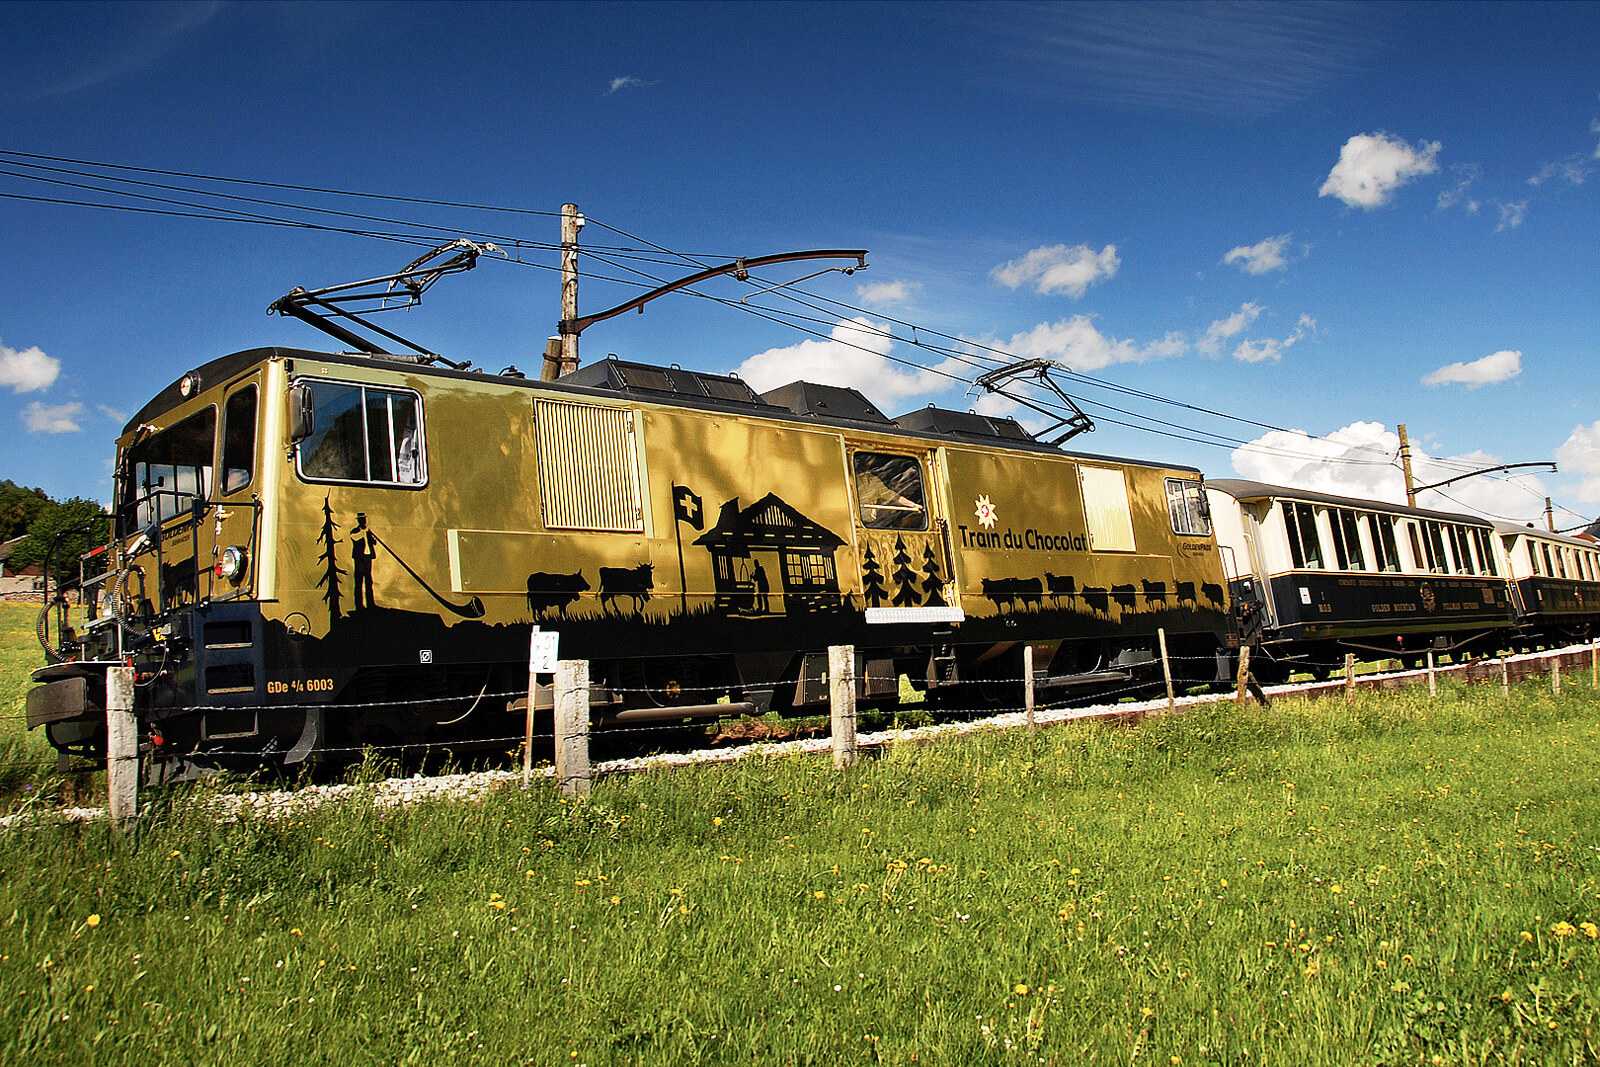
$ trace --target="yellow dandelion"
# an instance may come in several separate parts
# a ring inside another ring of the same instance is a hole
[[[1227,879],[1220,879],[1220,884],[1221,888],[1225,889],[1229,887],[1229,883]]]
[[[1413,956],[1409,954],[1404,954],[1401,961],[1404,966],[1411,966],[1415,963]]]
[[[825,891],[819,890],[813,892],[813,897],[819,900],[824,899],[826,895]]]
[[[1600,926],[1593,922],[1583,922],[1580,926],[1585,936],[1591,939],[1600,938]]]
[[[615,895],[610,898],[610,903],[615,906],[620,904],[620,896],[615,896]]]
[[[577,879],[574,883],[576,887],[586,887],[592,884],[591,879]]]
[[[1568,937],[1574,935],[1577,931],[1576,927],[1564,920],[1552,925],[1551,932],[1558,937]]]
[[[91,928],[96,927],[100,924],[101,916],[97,913],[93,913],[88,916],[85,921],[85,924]]]
[[[303,937],[303,931],[299,928],[291,928],[289,932],[293,935],[299,937]]]
[[[1387,969],[1387,962],[1380,959],[1375,961],[1375,966],[1379,969]]]
[[[1343,892],[1343,888],[1342,885],[1336,884],[1331,887],[1331,892],[1335,894],[1339,894]]]
[[[712,821],[714,826],[719,827],[723,825],[724,820],[719,816],[714,817]]]
[[[1030,991],[1029,987],[1025,984],[1016,984],[1013,991],[1016,996],[1023,997],[1028,995]]]
[[[1141,1016],[1145,1018],[1151,1017],[1155,1014],[1154,1011],[1147,1006],[1141,1008]]]
[[[687,915],[690,909],[685,905],[680,905],[678,909],[679,914],[683,915]]]
[[[1523,942],[1532,942],[1534,939],[1533,935],[1527,931],[1522,931],[1520,936]]]
[[[486,903],[487,905],[492,908],[503,910],[507,908],[507,903],[503,900],[491,900]]]

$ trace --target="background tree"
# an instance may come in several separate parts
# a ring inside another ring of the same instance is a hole
[[[61,503],[47,500],[30,525],[26,536],[13,552],[7,567],[16,570],[35,565],[43,567],[58,534],[63,534],[50,561],[52,583],[75,586],[79,577],[79,560],[88,551],[106,544],[109,537],[109,517],[98,502],[75,497]]]
[[[8,480],[0,480],[0,542],[7,541],[25,534],[43,509],[53,503],[41,489],[22,487]]]

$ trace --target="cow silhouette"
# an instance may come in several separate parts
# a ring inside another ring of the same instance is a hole
[[[1166,607],[1167,601],[1167,588],[1165,582],[1153,582],[1141,579],[1142,590],[1147,606],[1153,607],[1158,603]]]
[[[1101,614],[1109,615],[1110,603],[1107,589],[1103,587],[1083,587],[1082,595],[1085,602],[1092,610]]]
[[[1224,605],[1224,591],[1222,587],[1213,583],[1204,583],[1201,587],[1201,592],[1203,596],[1220,608]]]
[[[527,601],[530,613],[534,616],[554,608],[560,616],[565,617],[565,607],[579,599],[583,592],[588,591],[591,587],[580,571],[572,574],[537,572],[529,575],[527,582]]]
[[[1195,582],[1175,582],[1176,598],[1180,604],[1186,603],[1197,607]]]
[[[1125,585],[1112,585],[1111,590],[1111,599],[1127,613],[1136,609],[1137,595],[1136,587],[1131,584]]]
[[[981,579],[983,596],[995,603],[997,611],[1008,605],[1015,610],[1030,603],[1037,607],[1042,605],[1043,585],[1037,577],[1026,579]]]
[[[1047,594],[1058,606],[1064,596],[1070,606],[1077,596],[1075,576],[1059,576],[1046,571],[1045,578]]]
[[[620,597],[631,598],[634,614],[642,612],[642,604],[650,600],[653,587],[653,563],[643,563],[631,568],[599,568],[600,589],[599,596],[603,610],[607,609],[613,599]]]

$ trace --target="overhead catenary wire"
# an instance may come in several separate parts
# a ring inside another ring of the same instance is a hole
[[[561,212],[218,175],[164,168],[142,167],[0,148],[0,160],[21,167],[191,195],[392,225],[415,227],[424,233],[398,233],[271,216],[215,204],[201,204],[8,170],[0,174],[94,190],[103,194],[166,203],[166,209],[0,192],[0,198],[321,231],[422,246],[444,234],[461,235],[459,228],[241,195],[119,175],[138,175],[399,203],[548,218],[560,217]],[[910,338],[875,328],[888,341],[939,355],[976,370],[990,362],[1015,360],[1015,355],[996,345],[961,337],[843,301],[780,284],[775,296],[829,315],[831,306],[911,330]],[[1101,403],[1096,409],[1115,411],[1139,421],[1131,423],[1101,414],[1103,422],[1198,444],[1331,463],[1379,466],[1396,466],[1396,456],[1378,446],[1354,443],[1348,449],[1378,455],[1370,460],[1276,447]],[[684,253],[591,216],[589,223],[648,249],[611,245],[584,245],[581,252],[647,279],[652,275],[626,267],[626,260],[658,265],[685,264],[703,268],[708,260],[726,257]],[[1062,368],[1062,374],[1081,385],[1270,431],[1314,437],[1292,429],[1107,381],[1089,373]],[[831,336],[835,321],[826,334],[796,324],[803,321],[824,322],[775,308],[761,308],[703,293],[691,294],[877,356],[916,371],[967,384],[962,376]],[[478,230],[473,235],[523,249],[556,250],[559,244]],[[584,273],[583,277],[625,285],[643,285],[630,279]],[[1443,470],[1471,470],[1470,464],[1429,458]],[[514,262],[553,271],[559,267],[519,258]],[[948,340],[959,348],[928,343],[922,335]],[[1044,403],[1054,410],[1066,410],[1048,397]]]

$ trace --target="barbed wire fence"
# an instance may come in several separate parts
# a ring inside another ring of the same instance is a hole
[[[734,760],[753,753],[768,755],[832,751],[834,766],[842,771],[858,760],[862,749],[933,736],[1038,726],[1093,719],[1135,721],[1149,715],[1174,714],[1193,705],[1226,701],[1267,704],[1276,696],[1344,697],[1351,702],[1360,688],[1393,691],[1424,683],[1436,698],[1441,677],[1457,676],[1468,682],[1498,682],[1506,698],[1513,683],[1548,674],[1553,691],[1560,693],[1564,679],[1588,673],[1590,686],[1600,691],[1600,640],[1554,650],[1487,656],[1440,666],[1433,651],[1406,654],[1425,659],[1425,667],[1383,671],[1383,661],[1293,659],[1292,672],[1312,679],[1262,686],[1252,678],[1249,647],[1240,648],[1232,684],[1218,678],[1217,655],[1169,655],[1164,631],[1157,630],[1160,674],[1131,672],[1126,684],[1096,688],[1089,705],[1040,677],[1033,664],[1033,645],[1024,646],[1020,677],[953,680],[937,686],[937,700],[857,709],[863,689],[853,645],[829,648],[827,725],[796,726],[791,740],[717,750],[633,756],[595,762],[589,662],[564,659],[531,677],[528,689],[436,697],[343,704],[198,705],[194,712],[411,710],[469,703],[515,710],[518,699],[527,700],[521,732],[438,741],[416,740],[317,747],[317,757],[406,760],[495,750],[520,759],[521,771],[488,771],[498,782],[550,777],[565,796],[585,796],[598,775],[662,766]],[[151,753],[149,724],[139,722],[131,667],[107,671],[107,811],[114,825],[127,831],[138,818],[142,770]],[[686,723],[704,731],[707,720],[672,719],[673,704],[654,709],[665,721],[598,721],[603,743],[627,745],[649,737],[682,737]],[[189,759],[246,761],[264,756],[262,749],[212,746],[185,755]],[[607,701],[644,703],[660,695],[656,689],[600,684]],[[727,686],[679,687],[674,694],[680,700],[728,701]],[[534,767],[535,748],[553,752],[553,766]],[[49,767],[48,762],[14,761],[3,767]],[[731,719],[750,706],[728,703]],[[886,728],[862,733],[860,726],[877,722]],[[544,712],[553,713],[549,728],[539,725]]]

